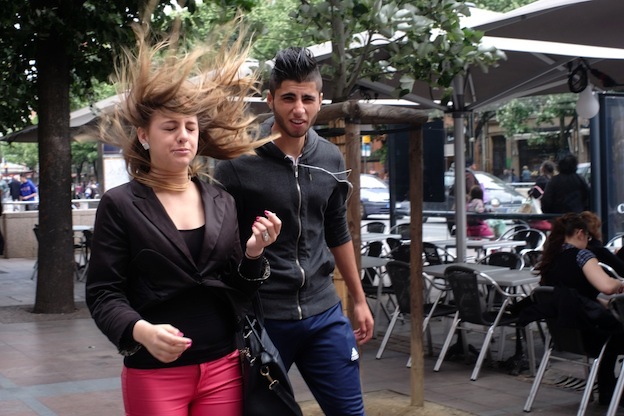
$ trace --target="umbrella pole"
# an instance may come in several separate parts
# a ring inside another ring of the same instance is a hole
[[[456,243],[456,256],[459,262],[464,262],[466,259],[466,239],[467,235],[466,222],[465,156],[465,136],[464,115],[465,111],[464,98],[464,80],[461,75],[457,75],[453,82],[453,104],[454,136],[455,180],[455,203]]]

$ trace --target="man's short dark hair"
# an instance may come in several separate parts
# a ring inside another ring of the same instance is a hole
[[[552,175],[554,173],[555,167],[554,163],[548,160],[543,162],[541,168],[544,173]]]
[[[578,162],[577,157],[572,154],[566,154],[563,158],[559,160],[558,165],[559,174],[560,173],[568,174],[575,173],[577,168]]]
[[[274,60],[275,62],[271,74],[269,82],[269,90],[272,94],[281,86],[282,82],[289,80],[297,82],[316,82],[318,91],[322,91],[322,80],[319,68],[315,58],[308,49],[299,47],[289,47],[278,52]]]

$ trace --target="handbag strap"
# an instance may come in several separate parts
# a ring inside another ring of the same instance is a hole
[[[291,394],[290,395],[279,381],[275,380],[269,387],[270,390],[274,391],[279,398],[286,404],[291,411],[293,415],[302,416],[302,412],[300,406],[296,402]]]

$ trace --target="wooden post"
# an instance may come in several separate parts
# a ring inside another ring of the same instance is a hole
[[[351,173],[349,180],[353,186],[353,193],[348,204],[347,219],[352,238],[358,270],[360,270],[361,262],[360,248],[361,246],[361,239],[360,196],[361,149],[360,132],[359,120],[348,118],[345,127],[346,144],[345,149],[345,157],[347,169],[351,169]],[[353,305],[351,297],[347,296],[347,315],[353,323]]]
[[[409,147],[409,179],[410,187],[409,191],[410,199],[410,234],[411,238],[410,249],[410,274],[411,345],[410,349],[412,361],[412,365],[410,370],[411,406],[424,406],[424,363],[423,334],[422,330],[424,315],[423,299],[422,254],[422,217],[423,195],[423,141],[422,128],[414,125],[410,132]]]

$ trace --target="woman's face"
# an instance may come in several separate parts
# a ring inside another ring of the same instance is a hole
[[[140,143],[148,143],[152,168],[173,173],[186,170],[196,155],[197,151],[199,134],[197,117],[161,111],[156,110],[147,129],[139,128],[137,132]]]

